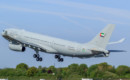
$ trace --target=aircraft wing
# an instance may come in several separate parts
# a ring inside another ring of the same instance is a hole
[[[110,52],[126,52],[128,51],[122,50],[107,50]]]
[[[38,44],[28,43],[22,43],[23,45],[30,48],[35,49],[39,51],[47,52],[50,53],[54,53],[58,52],[54,49],[45,45]]]
[[[21,44],[25,47],[28,47],[33,49],[36,50],[44,52],[52,53],[56,53],[58,52],[54,49],[50,47],[45,45],[39,44],[36,43],[36,44],[33,43],[23,42],[16,40],[12,40],[15,42],[19,44]]]

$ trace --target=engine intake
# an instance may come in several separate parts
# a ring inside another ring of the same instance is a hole
[[[14,51],[15,51],[23,52],[27,49],[24,47],[20,44],[14,44],[10,43],[9,46],[10,49]]]

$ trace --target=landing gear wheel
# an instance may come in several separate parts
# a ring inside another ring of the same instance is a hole
[[[62,58],[58,58],[58,62],[63,62],[65,60]]]
[[[36,58],[37,58],[37,54],[34,54],[33,57]]]
[[[62,62],[65,60],[62,58],[59,60]]]
[[[58,58],[58,62],[60,62],[60,58]]]
[[[40,60],[38,56],[36,59],[36,61],[39,61]]]
[[[59,55],[55,55],[56,60],[58,57],[59,59]]]
[[[39,60],[40,61],[44,60],[40,57]]]
[[[55,55],[55,59],[59,60],[57,61],[59,62],[63,62],[64,61],[63,57],[62,59],[60,55]]]

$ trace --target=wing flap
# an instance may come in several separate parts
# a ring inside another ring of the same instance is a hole
[[[56,53],[58,52],[54,49],[45,45],[38,44],[37,46],[37,44],[29,43],[21,43],[26,47],[28,47],[33,49],[37,49],[37,50],[49,53]]]

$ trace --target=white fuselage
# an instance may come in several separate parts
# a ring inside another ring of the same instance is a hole
[[[14,29],[9,29],[3,30],[2,35],[5,39],[9,40],[9,48],[14,51],[24,52],[26,49],[26,47],[32,48],[36,53],[32,56],[37,59],[35,60],[37,61],[42,61],[42,59],[39,54],[39,51],[54,54],[56,54],[55,57],[59,62],[63,62],[65,60],[59,55],[67,56],[83,58],[96,57],[108,57],[110,53],[110,51],[108,50],[106,50],[107,45],[109,41],[113,31],[115,27],[115,25],[113,24],[108,24],[105,28],[96,35],[92,40],[87,43],[84,44],[73,42],[66,40],[61,39],[47,36],[46,35],[42,35],[30,32],[24,30]]]
[[[23,30],[13,29],[9,29],[7,30],[8,32],[8,36],[13,39],[20,42],[21,43],[27,43],[31,45],[34,45],[35,48],[35,45],[40,46],[40,48],[44,48],[43,49],[45,48],[49,50],[47,53],[51,53],[56,54],[67,56],[78,57],[85,57],[93,55],[90,49],[90,48],[94,48],[93,47],[93,46],[91,47],[89,44],[89,47],[86,45],[74,42],[71,42],[66,40],[50,37],[45,35],[35,34],[37,33],[28,32]]]

